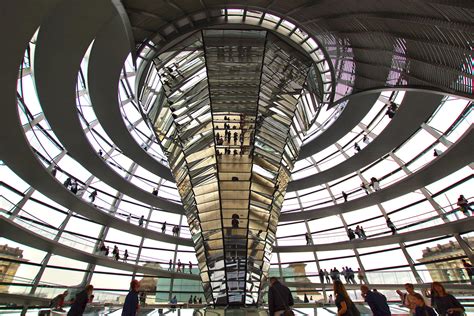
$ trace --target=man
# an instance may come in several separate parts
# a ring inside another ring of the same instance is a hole
[[[464,259],[460,260],[462,261],[463,267],[464,267],[467,274],[472,285],[473,284],[474,284],[473,272],[474,270],[473,266]]]
[[[324,274],[326,282],[327,283],[329,283],[327,284],[331,283],[330,276],[329,272],[325,269],[324,270]]]
[[[325,275],[323,270],[321,268],[318,273],[321,285],[322,284],[324,284],[324,275]]]
[[[130,284],[130,290],[126,297],[123,307],[122,312],[122,316],[134,316],[136,315],[139,308],[138,289],[139,291],[140,285],[140,284],[138,280],[132,280]]]
[[[166,221],[162,224],[161,231],[163,233],[167,232],[166,231],[166,225],[167,225]]]
[[[92,204],[94,202],[96,198],[98,193],[97,194],[97,190],[94,190],[90,193],[89,198]]]
[[[382,294],[378,292],[374,292],[369,289],[367,285],[362,285],[360,288],[363,297],[364,297],[365,301],[369,306],[374,316],[387,316],[391,315],[390,309],[387,303],[386,297]]]
[[[286,310],[291,308],[289,307],[294,305],[293,298],[289,288],[279,282],[277,278],[271,276],[270,281],[270,285],[268,293],[268,298],[269,316],[282,316]]]
[[[341,193],[345,203],[346,201],[347,203],[348,195],[348,194],[343,191],[341,192],[343,193]]]
[[[351,241],[352,240],[355,239],[355,235],[353,230],[351,229],[353,228],[348,228],[347,233],[347,235]]]
[[[415,313],[416,305],[416,297],[413,295],[417,293],[414,290],[414,285],[410,283],[406,283],[404,286],[407,292],[408,293],[403,293],[402,291],[398,290],[396,291],[400,298],[403,305],[404,306],[410,309],[410,315],[412,315]]]
[[[470,216],[470,210],[472,213],[472,209],[468,201],[464,196],[465,195],[460,195],[457,201],[457,205],[464,215],[468,217]]]
[[[66,314],[69,316],[82,316],[88,302],[92,301],[93,286],[91,285],[87,285],[83,291],[79,292],[76,296],[74,301],[68,313]]]
[[[395,226],[389,217],[387,217],[386,222],[387,226],[391,231],[393,236],[396,232],[396,228]]]

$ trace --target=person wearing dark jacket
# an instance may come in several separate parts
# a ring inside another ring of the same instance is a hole
[[[391,312],[389,306],[388,306],[386,297],[382,294],[378,292],[371,291],[367,285],[363,285],[360,287],[363,298],[364,297],[365,301],[369,306],[374,316],[390,316]]]
[[[416,305],[414,316],[437,316],[437,315],[433,308],[427,305],[426,304],[422,295],[418,293],[414,293],[416,294],[413,294],[414,298],[414,301]]]
[[[137,280],[132,280],[130,284],[130,290],[126,297],[123,307],[122,312],[122,316],[134,316],[136,315],[139,308],[139,303],[138,292],[140,285],[139,281]]]
[[[435,308],[437,312],[440,316],[460,316],[464,314],[465,309],[457,299],[452,295],[447,293],[443,285],[439,282],[433,282],[431,287],[431,291],[429,296],[431,299],[431,306]]]
[[[91,300],[92,300],[93,286],[91,285],[87,285],[83,291],[79,292],[76,296],[72,305],[68,313],[66,314],[69,316],[82,316],[86,307],[87,303]]]
[[[286,309],[288,309],[294,305],[293,297],[289,288],[279,282],[277,278],[271,276],[270,281],[270,285],[268,293],[268,298],[269,316],[282,316]]]

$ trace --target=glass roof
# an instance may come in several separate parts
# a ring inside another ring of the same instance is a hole
[[[387,214],[402,234],[464,220],[464,215],[457,210],[457,197],[463,193],[471,202],[472,168],[467,164],[449,175],[406,194],[364,207],[355,207],[348,212],[304,220],[279,222],[274,238],[276,246],[303,246],[307,243],[305,232],[310,234],[312,243],[326,247],[319,251],[286,252],[277,250],[270,259],[269,275],[284,276],[289,283],[305,276],[310,282],[319,283],[318,270],[349,266],[355,270],[360,267],[366,271],[367,278],[372,284],[441,281],[456,283],[466,282],[467,277],[459,267],[459,259],[467,257],[460,246],[460,239],[473,248],[473,232],[468,231],[455,235],[444,234],[403,243],[394,240],[382,245],[356,248],[331,248],[331,244],[348,243],[347,229],[362,224],[369,239],[391,237],[391,231],[386,225]],[[250,87],[244,95],[218,85],[230,74],[233,80],[242,75],[241,88],[256,81],[252,75],[257,66],[249,58],[245,70],[221,69],[215,65],[206,65],[202,42],[196,41],[201,35],[187,38],[175,52],[166,52],[153,60],[154,65],[146,73],[143,88],[137,94],[138,70],[148,62],[146,49],[140,53],[135,70],[131,55],[125,62],[119,86],[119,104],[125,123],[136,142],[159,163],[172,166],[159,143],[167,135],[156,135],[142,115],[142,109],[149,116],[159,115],[157,104],[167,99],[180,117],[180,124],[195,124],[196,129],[213,118],[209,108],[199,106],[214,98],[220,109],[225,109],[229,95],[243,104],[256,96],[255,87]],[[121,254],[128,249],[128,263],[167,270],[170,258],[175,269],[177,260],[192,265],[192,273],[197,274],[198,262],[195,250],[191,245],[151,235],[136,235],[83,216],[76,209],[65,206],[30,185],[28,179],[22,179],[6,164],[1,164],[0,202],[2,215],[25,229],[66,246],[71,250],[95,254],[101,239],[108,247],[118,246]],[[381,190],[395,187],[405,179],[437,161],[436,150],[443,154],[458,144],[472,127],[472,101],[447,95],[432,115],[413,134],[384,156],[375,158],[357,171],[318,186],[288,192],[282,202],[282,214],[337,206],[345,202],[342,192],[348,195],[348,202],[374,194],[373,186],[368,188],[368,195],[360,185],[375,176],[379,179]],[[36,44],[34,37],[29,44],[19,73],[18,92],[18,124],[22,125],[26,139],[34,154],[49,171],[56,167],[56,179],[63,183],[69,178],[75,178],[79,185],[78,197],[81,203],[94,207],[97,213],[110,215],[121,225],[131,224],[138,226],[143,215],[146,228],[152,232],[160,234],[165,223],[164,235],[171,236],[174,225],[180,227],[179,236],[186,241],[192,237],[184,216],[160,210],[120,192],[97,177],[70,155],[49,125],[38,98],[34,82],[35,70],[32,61]],[[270,14],[252,10],[226,9],[221,13],[228,17],[230,23],[258,25],[290,38],[311,55],[314,84],[321,86],[317,78],[322,78],[322,90],[308,84],[299,95],[299,105],[313,115],[312,119],[291,121],[293,141],[307,147],[324,135],[324,131],[334,124],[346,108],[347,100],[329,108],[328,96],[333,93],[336,101],[350,94],[353,80],[353,62],[348,58],[347,64],[336,66],[337,60],[326,60],[318,42],[291,22]],[[19,267],[8,281],[7,293],[29,293],[34,287],[37,294],[50,296],[89,279],[98,289],[98,302],[113,301],[125,295],[132,277],[149,278],[146,273],[133,271],[128,265],[114,266],[112,257],[91,267],[87,262],[60,255],[49,256],[47,252],[1,236],[0,243],[21,249],[23,257],[3,258],[2,262],[22,261]],[[88,52],[78,73],[77,96],[77,113],[84,129],[85,136],[97,152],[102,151],[106,167],[117,172],[133,185],[151,192],[155,189],[158,197],[181,203],[177,185],[148,170],[128,157],[113,142],[96,117],[86,81]],[[392,123],[386,112],[391,103],[402,104],[406,93],[397,89],[383,92],[361,121],[332,145],[309,157],[296,161],[291,178],[297,180],[338,165],[357,154],[356,143],[363,149],[377,137]],[[201,288],[186,283],[178,274],[177,278],[160,278],[160,287],[150,290],[149,301],[168,302],[170,293],[178,293],[184,302],[190,294],[204,296]],[[192,137],[194,146],[215,140],[215,135],[203,135],[190,128],[188,137]],[[157,69],[173,74],[180,84],[171,88],[160,80],[163,75]],[[284,107],[292,96],[280,97],[278,103],[282,107],[267,110],[282,116]],[[434,257],[438,250],[450,246],[450,256]],[[261,151],[270,152],[266,142],[274,140],[268,137],[259,143]],[[294,150],[289,145],[283,147],[287,156],[294,155]],[[315,299],[323,299],[325,294],[319,287]],[[263,91],[266,101],[274,97],[270,91]],[[268,72],[265,79],[271,87],[273,78]],[[333,75],[339,82],[334,87],[326,84],[333,81]],[[249,50],[233,52],[248,57]],[[210,51],[218,62],[219,50]],[[90,196],[93,191],[99,192],[93,202]],[[323,91],[322,100],[316,98],[317,91]],[[392,292],[384,292],[389,298],[396,299]],[[267,176],[266,169],[254,169]],[[310,132],[305,136],[300,132],[308,128]],[[285,166],[292,165],[291,159],[286,159]],[[301,298],[304,293],[292,287]],[[336,73],[327,72],[333,66]],[[194,104],[196,111],[188,111]]]

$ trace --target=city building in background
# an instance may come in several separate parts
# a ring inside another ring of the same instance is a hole
[[[15,282],[15,276],[18,269],[22,262],[26,262],[27,260],[23,258],[23,250],[17,247],[16,248],[10,247],[6,244],[4,245],[0,245],[0,292],[9,292],[9,283]]]

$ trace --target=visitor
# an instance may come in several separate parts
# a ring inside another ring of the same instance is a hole
[[[52,167],[54,168],[51,169],[51,173],[53,177],[55,177],[57,173],[57,169],[58,170],[56,165]]]
[[[391,119],[393,118],[398,108],[398,107],[394,102],[390,102],[390,104],[387,110],[386,115]]]
[[[53,309],[53,311],[65,312],[66,311],[62,308],[64,305],[66,298],[67,297],[69,293],[68,290],[65,290],[64,292],[58,295],[54,298],[51,301],[49,307]]]
[[[182,272],[181,268],[182,264],[179,258],[177,264],[177,268],[176,272]]]
[[[127,262],[128,257],[129,255],[128,254],[128,250],[126,249],[123,255],[123,262]]]
[[[105,255],[107,251],[107,249],[104,243],[102,241],[101,244],[99,248],[99,254],[101,255]]]
[[[351,240],[355,239],[355,235],[353,230],[350,228],[348,228],[347,233],[347,235],[349,238]]]
[[[414,285],[410,283],[406,283],[404,286],[406,291],[408,291],[406,293],[399,290],[395,292],[399,295],[402,305],[404,306],[410,310],[410,314],[413,315],[415,312],[416,305],[415,298],[415,294],[419,294],[414,291]]]
[[[140,218],[138,223],[141,228],[143,225],[144,220],[144,216],[143,214]]]
[[[169,261],[169,266],[168,271],[172,271],[173,262],[171,258]]]
[[[158,196],[158,188],[154,188],[152,192],[152,195],[157,196]]]
[[[345,203],[346,201],[347,203],[348,195],[348,194],[343,191],[341,192],[343,193],[341,193]]]
[[[128,213],[127,218],[127,222],[130,222],[131,220],[131,213]]]
[[[318,274],[320,281],[321,282],[319,283],[324,284],[324,277],[325,275],[323,270],[321,269],[320,268]]]
[[[68,177],[63,184],[68,190],[69,188],[72,183],[72,178],[70,177]]]
[[[130,290],[125,299],[125,300],[122,311],[122,316],[135,316],[140,307],[139,302],[138,295],[138,291],[140,287],[140,284],[138,280],[132,280],[130,284]]]
[[[370,140],[367,134],[364,134],[362,141],[366,144],[369,144]]]
[[[360,313],[355,305],[350,298],[342,282],[338,280],[334,282],[334,289],[335,303],[338,310],[337,315],[340,316],[356,316],[360,315]]]
[[[374,177],[373,177],[369,180],[371,180],[370,185],[374,190],[375,191],[381,190],[380,189],[380,184],[378,179]]]
[[[468,201],[464,196],[465,195],[460,195],[457,202],[457,205],[464,215],[468,217],[470,216],[470,213],[468,212],[472,212],[472,209]]]
[[[329,272],[325,269],[324,270],[324,274],[326,282],[327,283],[329,284],[331,282],[330,277],[330,276]]]
[[[288,287],[279,282],[278,278],[272,277],[270,279],[270,286],[268,292],[268,303],[269,315],[274,316],[280,316],[285,314],[285,311],[291,310],[290,306],[294,305],[292,294]]]
[[[77,194],[79,187],[78,189],[78,185],[75,179],[72,179],[70,187],[70,191],[74,194]]]
[[[340,274],[339,269],[338,271],[336,267],[334,267],[334,268],[330,270],[330,275],[333,282],[339,280],[340,280]]]
[[[387,217],[386,222],[387,227],[391,230],[393,236],[396,232],[396,228],[395,226],[389,217]]]
[[[343,276],[345,282],[348,284],[350,283],[347,269],[346,267],[342,267],[341,275]]]
[[[193,304],[197,304],[197,296],[194,296],[193,299]]]
[[[368,187],[368,185],[363,181],[360,186],[365,192],[367,196],[369,194]]]
[[[304,303],[309,303],[309,299],[306,293],[304,295]]]
[[[192,304],[193,302],[193,297],[192,294],[188,300],[188,304]]]
[[[460,316],[464,313],[465,309],[456,298],[452,295],[447,293],[443,285],[439,282],[433,282],[431,288],[429,297],[431,298],[431,305],[437,312],[441,316],[448,316],[446,315],[455,316]]]
[[[189,273],[192,274],[192,271],[193,265],[191,261],[190,260],[188,265],[189,269]]]
[[[464,267],[467,274],[470,282],[474,285],[474,280],[473,275],[474,269],[472,265],[464,259],[460,260],[462,261],[463,267]]]
[[[91,285],[87,285],[84,290],[78,293],[75,297],[70,309],[67,314],[69,316],[82,316],[86,307],[87,303],[92,302],[93,298],[93,286]]]
[[[234,216],[237,214],[233,214],[231,224],[232,224],[232,228],[239,228],[239,222],[238,217]]]
[[[166,221],[162,224],[161,231],[163,233],[167,232],[166,231],[166,227],[167,223]]]
[[[433,308],[429,306],[427,306],[424,299],[422,295],[418,293],[414,293],[413,295],[413,299],[415,307],[413,312],[412,315],[417,316],[437,316],[437,315]]]
[[[360,232],[360,227],[361,226],[357,225],[355,230],[354,231],[354,232],[360,240],[361,238],[362,240],[361,230]]]
[[[330,294],[328,300],[328,304],[334,304],[333,296],[334,295]]]
[[[99,149],[98,152],[97,152],[100,157],[103,158],[104,153],[103,153],[102,149]]]
[[[110,252],[110,249],[108,245],[105,250],[105,254],[104,254],[107,258]]]
[[[361,268],[358,268],[358,272],[357,276],[360,284],[366,283],[365,280],[365,275],[364,271],[361,270]]]
[[[199,297],[199,302],[198,300],[199,304],[202,304],[202,297]]]
[[[91,203],[93,203],[95,200],[98,193],[97,194],[97,190],[94,190],[90,193],[89,198]]]
[[[346,270],[348,273],[349,282],[353,284],[357,284],[355,280],[355,274],[353,270],[352,269],[352,268],[346,266]]]
[[[118,261],[120,259],[119,250],[117,246],[115,245],[112,253],[114,257],[115,260]]]
[[[312,235],[308,232],[305,233],[306,245],[311,245],[312,243],[311,236]]]
[[[172,312],[174,313],[175,310],[177,306],[177,301],[178,303],[177,298],[175,294],[170,301],[170,305],[171,305],[170,307]]]
[[[360,288],[363,297],[365,301],[369,306],[374,316],[390,316],[391,312],[389,306],[388,306],[386,297],[382,294],[378,292],[374,291],[370,291],[369,287],[366,285],[362,285]]]
[[[367,237],[364,230],[362,226],[360,226],[360,231],[361,239],[363,240],[367,239]]]
[[[362,151],[361,150],[361,149],[357,142],[354,143],[354,148],[356,152]]]

